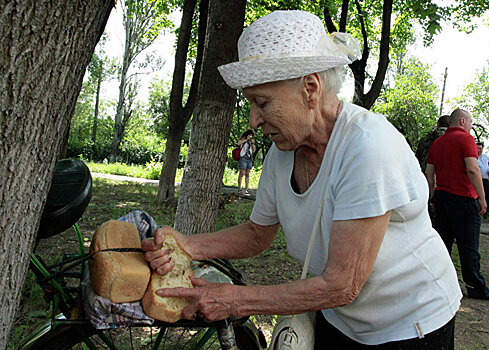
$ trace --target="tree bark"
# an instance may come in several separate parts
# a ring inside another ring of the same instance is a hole
[[[393,0],[384,0],[383,8],[381,36],[379,58],[378,66],[374,80],[370,89],[364,96],[360,104],[368,110],[374,104],[380,93],[385,77],[390,60],[389,59],[389,53],[392,11],[393,5]]]
[[[56,161],[59,154],[63,137],[70,123],[85,71],[114,4],[114,0],[72,1],[58,1],[50,0],[18,1],[2,1],[0,16],[0,104],[0,218],[0,349],[5,349],[20,296],[43,207]]]
[[[196,4],[196,0],[186,0],[184,5],[180,30],[178,39],[170,100],[169,129],[165,152],[164,162],[160,176],[157,198],[157,203],[161,205],[163,203],[172,205],[175,201],[175,178],[180,152],[181,143],[186,126],[193,112],[197,99],[204,45],[207,22],[209,0],[201,0],[199,7],[199,15],[198,44],[196,62],[189,94],[186,104],[182,106],[185,80],[185,70],[192,27],[192,19]]]
[[[122,141],[124,129],[123,122],[123,117],[125,113],[124,106],[126,95],[127,75],[131,61],[131,52],[132,34],[131,18],[126,15],[124,19],[125,23],[125,41],[123,59],[123,64],[121,70],[119,89],[119,94],[114,123],[114,128],[112,144],[112,150],[109,156],[109,162],[112,163],[116,162],[118,156],[120,151],[120,145]]]
[[[242,31],[246,4],[246,0],[211,0],[209,7],[209,16],[207,24],[206,44],[203,61],[199,100],[195,109],[192,124],[190,143],[175,219],[175,228],[186,234],[213,231],[215,227],[219,203],[219,197],[225,165],[227,160],[227,149],[237,91],[227,87],[216,67],[237,60],[237,41]]]
[[[92,135],[91,137],[92,147],[94,147],[96,142],[97,129],[98,125],[99,106],[100,100],[100,94],[102,79],[103,81],[102,75],[103,73],[101,72],[97,79],[96,98],[95,100],[94,113],[92,128]]]

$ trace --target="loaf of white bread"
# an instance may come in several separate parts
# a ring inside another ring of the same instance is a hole
[[[143,296],[147,287],[150,278],[151,272],[142,252],[124,252],[110,251],[96,253],[89,262],[90,279],[95,293],[116,303],[130,302],[140,300]],[[136,226],[133,224],[121,221],[109,220],[98,227],[92,239],[90,249],[90,253],[94,253],[101,250],[111,248],[137,248],[141,249],[141,241]]]
[[[184,298],[162,297],[155,294],[156,290],[163,288],[171,288],[180,287],[193,288],[190,278],[193,274],[190,264],[192,257],[182,248],[171,234],[166,234],[163,244],[162,249],[168,250],[171,260],[174,264],[174,268],[170,272],[163,276],[153,272],[151,276],[151,280],[142,300],[143,310],[147,315],[156,319],[171,323],[174,323],[182,318],[182,311],[190,302]]]

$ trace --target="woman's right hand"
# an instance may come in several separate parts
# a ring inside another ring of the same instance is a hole
[[[185,247],[186,236],[168,226],[164,226],[157,229],[154,233],[154,238],[148,238],[142,241],[142,248],[145,252],[145,259],[150,265],[153,270],[160,275],[164,275],[173,270],[174,264],[171,260],[168,250],[161,248],[166,235],[171,233],[182,247]]]

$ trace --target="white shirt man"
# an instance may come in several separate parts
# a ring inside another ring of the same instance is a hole
[[[477,143],[478,153],[478,165],[481,171],[482,178],[488,181],[489,177],[489,157],[481,152],[483,152],[483,143],[479,142]]]

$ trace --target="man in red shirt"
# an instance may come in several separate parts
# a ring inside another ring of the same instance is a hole
[[[456,109],[449,117],[449,126],[444,135],[435,140],[428,152],[426,174],[430,191],[430,199],[435,208],[434,227],[440,235],[450,253],[455,239],[459,252],[463,280],[467,288],[468,297],[489,300],[489,289],[480,271],[479,236],[480,232],[481,216],[486,212],[487,208],[480,170],[478,166],[478,150],[474,139],[469,133],[472,127],[472,117],[466,110]]]

